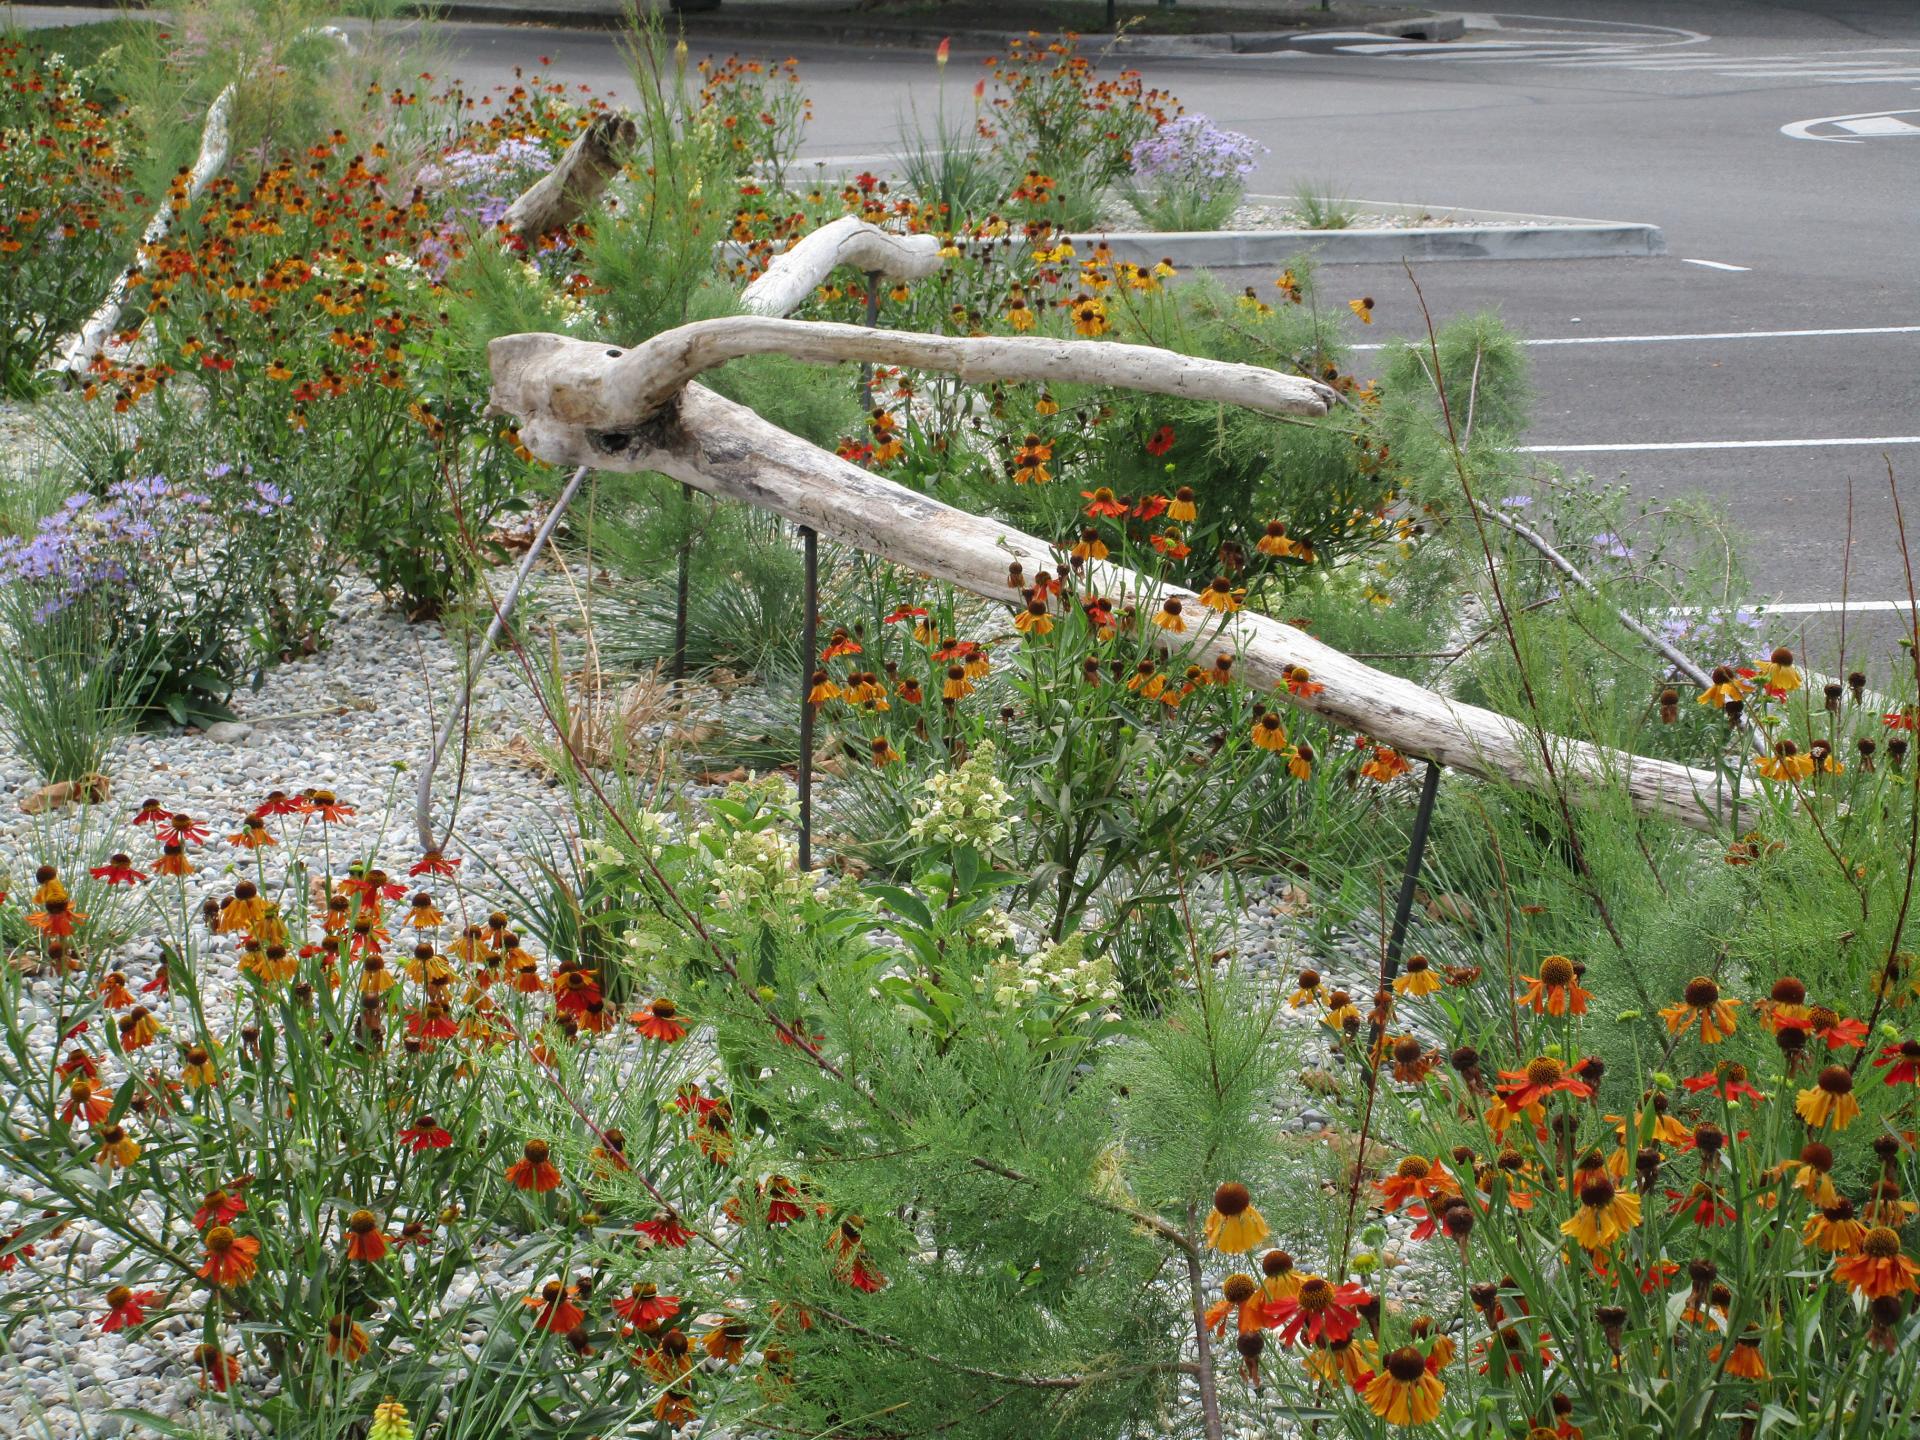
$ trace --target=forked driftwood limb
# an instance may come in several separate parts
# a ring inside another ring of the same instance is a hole
[[[143,230],[134,259],[109,287],[101,304],[76,333],[66,341],[52,373],[64,376],[69,384],[81,382],[114,335],[135,277],[147,271],[152,260],[148,252],[168,237],[178,216],[187,212],[227,163],[230,151],[232,113],[240,80],[226,85],[215,98],[203,123],[200,145],[193,163],[184,173],[184,184],[170,190]],[[296,39],[319,35],[351,52],[352,42],[344,30],[325,24],[304,30]]]
[[[528,448],[548,462],[613,471],[656,471],[713,495],[753,504],[842,543],[994,600],[1006,600],[1008,563],[1019,560],[1029,574],[1060,563],[1054,546],[996,520],[965,513],[857,467],[693,383],[671,405],[652,414],[600,410],[591,400],[615,394],[651,396],[649,386],[617,387],[611,378],[624,353],[544,336],[508,336],[490,346],[494,406],[515,417]],[[1280,621],[1243,612],[1185,636],[1161,635],[1168,648],[1235,652],[1238,675],[1334,723],[1460,770],[1532,788],[1542,785],[1537,741],[1522,722],[1481,708],[1454,703],[1409,681],[1371,668]],[[1712,830],[1726,818],[1731,804],[1716,774],[1560,737],[1548,737],[1558,766],[1577,793],[1618,781],[1640,812]],[[1207,616],[1192,595],[1108,563],[1089,565],[1086,584],[1149,612],[1171,595],[1185,599],[1188,616]],[[1169,375],[1210,364],[1137,346],[1134,365],[1164,364]],[[1295,697],[1280,687],[1293,666],[1305,666],[1323,690]]]
[[[621,166],[623,156],[638,137],[633,120],[611,112],[598,115],[567,149],[555,166],[515,200],[502,217],[505,229],[518,240],[529,245],[543,235],[574,223],[592,206]]]
[[[552,334],[532,333],[499,337],[489,344],[494,407],[535,424],[556,424],[602,431],[628,429],[662,414],[694,377],[740,357],[775,354],[819,364],[859,362],[947,372],[963,380],[1102,384],[1189,399],[1234,404],[1272,415],[1324,416],[1335,394],[1321,383],[1250,365],[1209,360],[1139,345],[1020,337],[956,337],[758,316],[733,316],[684,324],[628,350]]]
[[[231,112],[238,88],[232,82],[219,92],[207,113],[196,158],[185,174],[184,184],[171,189],[142,232],[134,259],[109,287],[100,305],[63,347],[54,371],[65,376],[69,383],[82,382],[116,330],[134,280],[150,267],[150,251],[169,237],[177,216],[186,212],[225,165],[231,145]]]
[[[886,231],[854,216],[845,216],[813,231],[771,261],[766,271],[746,287],[741,296],[744,309],[759,316],[786,316],[796,309],[835,268],[846,265],[899,282],[924,278],[941,268],[940,240],[932,234],[903,235]]]

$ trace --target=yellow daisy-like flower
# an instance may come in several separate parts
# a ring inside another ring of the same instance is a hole
[[[1560,1231],[1590,1251],[1603,1251],[1641,1223],[1641,1199],[1636,1193],[1619,1191],[1605,1175],[1594,1175],[1580,1189],[1581,1206],[1574,1216],[1560,1226]]]
[[[1405,1347],[1387,1354],[1383,1369],[1366,1385],[1362,1396],[1375,1414],[1392,1425],[1410,1427],[1430,1423],[1438,1416],[1445,1388],[1441,1381],[1428,1370],[1425,1357],[1414,1347]]]
[[[1790,692],[1802,687],[1802,678],[1794,663],[1794,653],[1787,647],[1779,647],[1773,651],[1768,661],[1756,667],[1758,675],[1769,687],[1785,692]]]
[[[1861,1114],[1861,1108],[1853,1093],[1853,1075],[1842,1065],[1829,1065],[1821,1070],[1813,1086],[1799,1092],[1795,1110],[1810,1127],[1844,1130]]]
[[[1252,1204],[1250,1193],[1245,1185],[1229,1181],[1216,1189],[1213,1206],[1205,1223],[1205,1238],[1211,1247],[1223,1253],[1242,1254],[1250,1252],[1269,1236],[1270,1230],[1260,1213]]]

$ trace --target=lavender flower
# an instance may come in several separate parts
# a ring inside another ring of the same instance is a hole
[[[1163,183],[1191,188],[1204,199],[1222,189],[1240,190],[1243,181],[1257,168],[1257,156],[1267,150],[1249,136],[1214,125],[1206,116],[1196,113],[1173,119],[1136,147],[1133,153],[1133,175],[1136,182]]]
[[[1250,137],[1215,125],[1202,114],[1188,114],[1168,122],[1134,147],[1127,198],[1149,223],[1161,230],[1214,228],[1223,223],[1239,203],[1245,183],[1265,149]]]

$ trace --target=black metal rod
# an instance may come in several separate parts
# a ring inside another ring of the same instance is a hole
[[[676,588],[676,605],[670,679],[677,684],[685,678],[688,632],[688,616],[690,565],[692,538],[690,509],[693,493],[692,487],[683,484],[683,534],[679,549]]]
[[[1409,848],[1390,931],[1380,987],[1385,991],[1391,987],[1400,970],[1402,953],[1427,841],[1442,768],[1437,762],[1427,761],[1409,843]],[[1376,1022],[1370,1028],[1369,1056],[1378,1047],[1383,1032],[1382,1025]]]
[[[811,700],[812,678],[817,653],[818,590],[817,534],[810,526],[800,526],[804,556],[804,597],[798,778],[800,816],[799,865],[803,872],[811,869],[812,779],[814,706]]]
[[[866,297],[865,328],[876,328],[879,311],[881,272],[871,271],[866,273]],[[873,406],[872,387],[872,367],[870,363],[863,362],[859,374],[859,386],[863,408],[871,410]]]

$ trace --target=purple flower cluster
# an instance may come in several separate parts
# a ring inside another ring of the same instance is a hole
[[[43,624],[82,599],[102,590],[123,589],[132,583],[141,563],[185,543],[190,520],[211,505],[207,496],[175,485],[159,474],[116,482],[97,496],[89,492],[75,493],[40,521],[33,536],[0,538],[0,584],[33,586],[42,596],[33,618]]]
[[[420,260],[436,278],[442,278],[454,259],[453,241],[470,222],[483,232],[494,228],[505,215],[515,195],[524,189],[527,175],[547,171],[554,162],[548,148],[537,140],[509,137],[493,150],[454,149],[441,156],[438,163],[425,167],[418,178],[425,188],[456,193],[461,198],[450,206],[437,233],[428,237],[421,246]]]
[[[1266,150],[1248,135],[1218,127],[1202,114],[1185,114],[1167,123],[1133,149],[1133,178],[1137,183],[1189,189],[1205,199],[1222,190],[1238,190],[1257,165],[1257,157]]]

